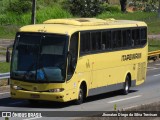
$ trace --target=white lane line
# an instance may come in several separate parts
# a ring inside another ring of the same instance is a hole
[[[148,69],[148,71],[155,70],[156,70],[160,69],[160,68],[151,68],[153,69]]]
[[[157,75],[152,75],[155,76],[160,76],[160,74],[155,74]]]
[[[39,119],[43,117],[34,117],[34,118],[22,119],[25,120],[30,120]]]
[[[148,67],[146,68],[151,69],[156,68],[154,67]]]
[[[156,66],[160,66],[160,64],[155,64]]]
[[[9,103],[10,105],[19,104],[24,103],[21,101],[19,102]]]
[[[7,94],[11,92],[3,92],[5,93],[0,93],[0,95]]]
[[[116,100],[108,102],[109,103],[113,103],[123,101],[136,98],[141,97],[143,95],[138,95],[136,96],[135,96],[127,98]]]

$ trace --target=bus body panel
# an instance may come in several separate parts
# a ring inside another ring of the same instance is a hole
[[[146,77],[147,62],[148,44],[146,44],[142,47],[133,48],[127,49],[111,50],[91,52],[87,54],[80,55],[80,43],[81,39],[79,36],[78,51],[78,55],[77,64],[74,73],[71,78],[72,79],[67,80],[63,83],[31,83],[26,81],[22,81],[11,79],[11,97],[14,98],[26,99],[41,100],[57,101],[61,102],[65,102],[78,99],[79,89],[82,83],[85,82],[87,87],[86,96],[89,96],[116,90],[123,89],[126,77],[129,74],[131,77],[131,86],[140,85],[145,81]],[[116,29],[129,29],[134,27],[135,29],[141,27],[148,27],[144,22],[128,21],[112,21],[106,25],[94,26],[82,26],[59,24],[54,24],[57,29],[53,29],[52,24],[46,24],[35,26],[30,26],[24,27],[19,30],[22,32],[44,32],[56,34],[60,34],[70,36],[72,36],[73,33],[78,32],[80,33],[84,31],[100,31]],[[61,88],[65,89],[61,92],[50,92],[51,89]],[[14,89],[14,86],[17,86],[24,89],[18,90]],[[135,58],[131,58],[130,56],[136,56]]]

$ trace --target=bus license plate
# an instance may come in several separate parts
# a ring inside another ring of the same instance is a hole
[[[40,98],[40,95],[36,94],[31,94],[31,98]]]

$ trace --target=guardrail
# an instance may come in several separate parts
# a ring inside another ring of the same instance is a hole
[[[156,50],[158,51],[153,51],[148,53],[148,60],[154,60],[154,61],[158,59],[159,57],[160,59],[160,50]]]
[[[8,72],[9,73],[4,73],[0,74],[0,80],[3,79],[9,79],[10,77],[10,73]]]

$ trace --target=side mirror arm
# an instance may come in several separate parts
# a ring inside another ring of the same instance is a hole
[[[9,49],[14,46],[13,45],[12,43],[11,46],[10,44],[7,48],[6,55],[6,62],[8,62],[9,64],[11,55]]]
[[[7,48],[6,55],[6,62],[10,63],[8,62],[10,62],[10,55],[9,48]]]

